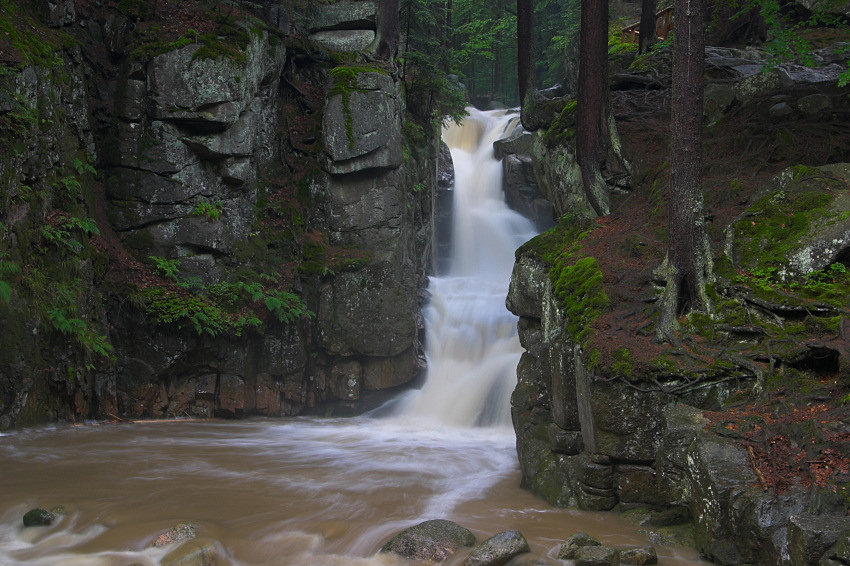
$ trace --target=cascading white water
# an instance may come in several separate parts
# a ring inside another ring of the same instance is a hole
[[[410,393],[400,406],[399,413],[405,418],[430,419],[443,425],[460,426],[510,426],[509,398],[515,383],[515,370],[522,351],[516,333],[516,318],[504,307],[516,248],[535,234],[532,223],[507,207],[502,196],[502,165],[494,158],[493,145],[516,121],[516,116],[503,112],[486,112],[470,109],[470,115],[461,126],[453,124],[445,129],[443,137],[451,151],[455,169],[453,236],[448,273],[430,280],[431,301],[425,311],[428,376],[422,390]]]

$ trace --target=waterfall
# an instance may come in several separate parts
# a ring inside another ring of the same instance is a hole
[[[516,248],[535,234],[532,223],[507,207],[502,193],[502,166],[494,157],[493,142],[508,133],[516,123],[516,116],[503,111],[487,112],[469,109],[470,114],[461,125],[452,124],[443,130],[443,138],[451,150],[455,170],[453,238],[447,272],[430,280],[430,300],[425,310],[427,378],[422,389],[411,392],[402,399],[397,410],[403,417],[459,427],[482,426],[511,426],[509,399],[516,382],[516,367],[522,352],[516,329],[516,318],[504,307]]]

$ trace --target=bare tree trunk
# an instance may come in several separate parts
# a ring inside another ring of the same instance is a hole
[[[641,13],[639,27],[639,32],[638,55],[647,52],[651,46],[655,44],[657,39],[656,34],[656,0],[642,0],[641,5]]]
[[[517,0],[517,64],[519,97],[521,108],[521,119],[526,129],[532,130],[523,119],[530,101],[528,99],[534,92],[536,87],[535,64],[533,34],[534,28],[533,17],[534,13],[533,0]]]
[[[607,215],[610,211],[610,196],[601,171],[610,143],[608,132],[608,117],[610,113],[608,88],[607,53],[608,7],[607,0],[582,0],[581,13],[579,75],[578,80],[576,157],[581,171],[585,193],[589,203],[597,215]]]
[[[706,284],[712,280],[713,265],[704,216],[704,205],[701,187],[701,165],[704,70],[704,0],[675,0],[676,26],[674,45],[671,138],[671,187],[669,201],[669,244],[667,258],[667,284],[661,302],[657,334],[660,339],[675,342],[676,317],[680,314],[693,311],[710,313],[712,308],[711,302],[706,292]]]

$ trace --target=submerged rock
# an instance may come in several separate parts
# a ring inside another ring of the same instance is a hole
[[[215,566],[221,554],[218,543],[214,540],[210,539],[195,539],[178,547],[166,555],[161,561],[162,566]]]
[[[638,566],[657,564],[658,562],[657,554],[655,548],[651,546],[644,546],[646,547],[629,548],[631,549],[620,550],[620,563],[623,564],[640,565]]]
[[[570,560],[575,558],[579,549],[590,546],[599,546],[602,544],[597,539],[583,532],[577,532],[567,539],[562,545],[558,555],[558,559],[565,560]]]
[[[28,511],[23,518],[23,523],[25,527],[38,526],[49,526],[55,519],[55,515],[49,511],[41,508],[35,508]]]
[[[426,521],[402,531],[387,542],[381,549],[380,553],[394,553],[404,557],[422,562],[438,563],[445,562],[459,547],[469,547],[475,544],[476,538],[468,529],[448,520],[439,519]]]
[[[574,559],[576,566],[617,566],[620,562],[620,558],[619,551],[611,547],[601,546],[587,546],[579,548]]]
[[[529,552],[530,548],[523,534],[517,530],[509,530],[497,534],[484,541],[470,553],[464,561],[462,566],[502,566],[517,555]]]
[[[543,559],[539,557],[527,555],[520,555],[509,561],[506,566],[555,566],[555,563],[551,561]]]
[[[152,546],[157,547],[161,547],[183,541],[193,539],[197,537],[197,526],[191,523],[182,523],[161,534],[153,541]]]

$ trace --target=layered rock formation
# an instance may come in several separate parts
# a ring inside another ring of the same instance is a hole
[[[407,115],[392,65],[355,62],[374,37],[376,6],[370,1],[310,7],[307,13],[294,13],[279,3],[267,3],[261,14],[218,9],[201,18],[189,6],[161,2],[153,15],[139,6],[116,9],[64,0],[32,13],[25,7],[4,10],[2,17],[40,31],[23,39],[18,68],[1,76],[5,130],[0,171],[9,182],[3,186],[0,317],[6,326],[0,360],[0,428],[59,419],[298,414],[322,406],[360,410],[376,392],[406,383],[422,371],[420,291],[431,263],[431,217],[436,181],[433,144],[412,145],[400,134]],[[63,47],[60,32],[71,38]]]

